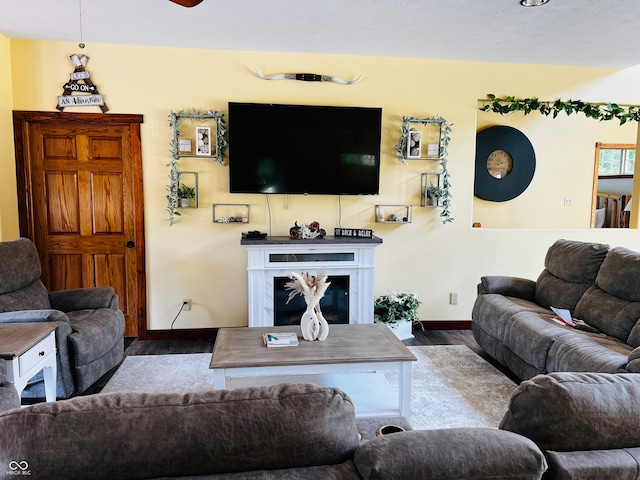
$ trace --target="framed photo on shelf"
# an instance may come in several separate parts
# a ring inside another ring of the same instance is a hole
[[[407,158],[421,158],[422,152],[422,132],[412,129],[409,133],[407,140]]]
[[[195,131],[196,155],[199,156],[211,156],[211,131],[210,127],[197,126]]]

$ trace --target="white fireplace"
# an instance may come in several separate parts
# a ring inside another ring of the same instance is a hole
[[[248,327],[274,326],[275,298],[275,289],[276,279],[285,278],[292,272],[298,273],[307,272],[312,275],[322,272],[327,273],[330,282],[332,276],[347,277],[348,317],[348,324],[373,323],[375,248],[382,243],[382,239],[376,237],[368,239],[344,237],[327,237],[323,239],[303,240],[293,240],[288,237],[271,237],[264,239],[253,239],[243,238],[241,243],[248,251]]]

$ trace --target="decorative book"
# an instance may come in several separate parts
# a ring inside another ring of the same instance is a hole
[[[267,347],[277,347],[298,346],[298,337],[296,333],[267,333],[263,334],[264,342]]]

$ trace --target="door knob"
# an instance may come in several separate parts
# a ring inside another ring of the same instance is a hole
[[[134,248],[135,246],[135,242],[130,240],[125,243],[125,247],[128,248]]]

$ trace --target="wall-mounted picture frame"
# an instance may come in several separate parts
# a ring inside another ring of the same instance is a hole
[[[421,158],[422,154],[422,132],[418,131],[412,128],[409,132],[407,140],[407,158]]]
[[[195,142],[196,152],[195,152],[197,156],[211,156],[211,131],[210,127],[198,126],[195,130]]]

